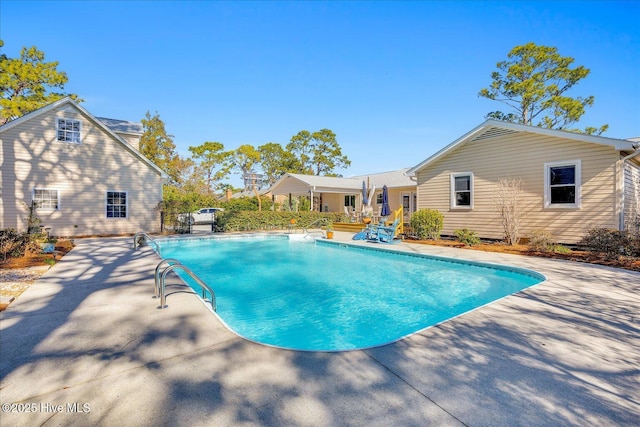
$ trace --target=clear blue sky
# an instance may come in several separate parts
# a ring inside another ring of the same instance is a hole
[[[332,129],[353,166],[340,172],[346,176],[393,170],[413,166],[484,121],[485,113],[508,107],[477,96],[478,90],[490,84],[490,75],[512,47],[528,42],[557,47],[561,55],[575,57],[575,64],[591,68],[591,74],[572,90],[571,96],[595,96],[595,103],[579,123],[579,127],[611,125],[605,136],[620,138],[640,136],[640,1],[514,1],[334,2],[102,1],[0,1],[0,37],[5,41],[4,54],[16,58],[22,46],[37,46],[70,77],[65,89],[85,99],[84,107],[97,116],[139,121],[147,111],[159,113],[182,155],[188,155],[188,146],[219,140],[228,150],[243,144],[286,143],[301,130]]]

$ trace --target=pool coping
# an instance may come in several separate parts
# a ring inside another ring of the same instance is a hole
[[[547,280],[546,276],[533,270],[483,261],[475,261],[451,257],[395,250],[385,245],[361,245],[350,242],[317,238],[306,243],[311,244],[349,248],[358,251],[385,253],[421,259],[430,259],[447,263],[473,266],[511,272],[530,277],[539,281],[511,294],[505,295],[454,315],[448,318],[420,328],[414,331],[377,344],[347,349],[302,349],[261,342],[246,336],[238,332],[232,327],[213,309],[208,300],[201,300],[209,310],[228,331],[241,338],[257,344],[284,350],[291,350],[303,352],[325,352],[329,353],[365,350],[388,345],[404,339],[421,332],[496,302],[502,299],[537,285]],[[286,241],[304,241],[302,234],[279,233],[236,233],[232,235],[225,235],[221,234],[205,236],[189,236],[182,238],[174,236],[164,239],[160,238],[154,239],[157,244],[152,246],[156,249],[162,250],[162,242],[200,241],[213,240],[276,239]],[[191,285],[181,278],[184,285],[193,289]],[[176,261],[172,258],[162,257],[157,251],[159,257]]]
[[[254,344],[228,332],[198,299],[188,294],[171,294],[168,309],[159,310],[153,298],[153,271],[159,259],[149,247],[133,252],[130,238],[78,240],[78,246],[0,314],[0,402],[22,404],[2,413],[3,425],[74,424],[245,425],[551,425],[632,425],[640,416],[638,325],[640,273],[579,263],[405,243],[388,246],[394,250],[508,264],[540,272],[548,278],[545,282],[383,347],[337,353],[299,352]],[[336,240],[351,244],[374,245],[366,242],[350,242],[353,233],[335,232]]]

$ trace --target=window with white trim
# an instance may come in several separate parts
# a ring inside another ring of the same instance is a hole
[[[81,122],[78,120],[61,118],[57,118],[57,140],[65,142],[80,143],[81,141]]]
[[[122,192],[108,191],[106,197],[106,218],[127,218],[127,192]]]
[[[469,172],[463,173],[452,173],[450,179],[451,197],[451,209],[473,209],[473,173]]]
[[[33,200],[36,204],[36,208],[39,210],[57,210],[59,207],[59,194],[58,190],[54,189],[43,189],[37,188],[33,190]]]
[[[573,161],[553,162],[545,163],[545,189],[544,200],[545,208],[580,208],[580,197],[581,193],[580,189],[581,181],[581,160],[575,160]]]
[[[344,198],[344,206],[346,207],[350,207],[351,209],[355,209],[355,199],[356,199],[355,195],[345,195]]]

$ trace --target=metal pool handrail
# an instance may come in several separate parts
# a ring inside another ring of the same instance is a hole
[[[167,267],[171,265],[180,264],[180,262],[173,258],[164,259],[156,266],[154,276],[154,298],[158,298],[160,295],[160,269],[162,265],[167,264]]]
[[[325,233],[321,231],[315,231],[311,232],[306,232],[306,234],[304,236],[305,240],[308,237],[313,237],[318,235],[322,237],[325,237]]]
[[[160,282],[160,291],[161,303],[159,308],[166,308],[166,277],[168,273],[172,271],[177,269],[181,269],[187,273],[191,277],[202,287],[202,299],[206,301],[206,290],[210,293],[211,297],[210,302],[214,313],[217,309],[216,299],[214,291],[195,274],[189,268],[178,262],[177,264],[170,265],[164,269],[161,275]]]
[[[309,235],[310,234],[308,230],[311,226],[322,221],[323,223],[323,225],[327,225],[328,219],[323,217],[320,217],[304,227],[303,228],[303,232],[307,235]]]
[[[160,248],[157,242],[156,242],[147,234],[143,232],[137,232],[133,239],[133,249],[137,251],[138,243],[138,238],[142,236],[145,237],[146,241],[154,244],[158,253],[160,252]]]

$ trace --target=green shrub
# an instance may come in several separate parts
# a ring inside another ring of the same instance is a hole
[[[630,223],[628,229],[629,245],[628,250],[630,255],[636,257],[640,257],[640,214],[637,214],[634,219]]]
[[[542,252],[550,252],[554,251],[555,244],[550,233],[544,230],[537,230],[528,234],[528,246],[530,250]]]
[[[7,229],[0,229],[0,251],[2,254],[4,262],[8,257],[16,258],[24,256],[26,251],[35,241],[35,236],[25,232],[20,233],[12,228]]]
[[[234,198],[227,201],[219,201],[209,206],[220,207],[227,211],[258,211],[259,207],[258,199],[254,196]],[[273,204],[272,198],[265,196],[260,196],[260,204],[263,211],[270,211]]]
[[[480,244],[480,239],[475,231],[468,230],[467,228],[460,229],[454,230],[454,232],[458,240],[462,243],[469,246],[474,246]]]
[[[250,231],[273,230],[285,230],[291,227],[299,229],[311,226],[311,228],[319,228],[335,222],[345,222],[345,215],[338,213],[321,213],[313,211],[297,212],[249,211],[226,211],[216,215],[216,224],[219,231]],[[292,224],[292,220],[296,222]]]
[[[626,232],[604,228],[595,228],[590,230],[589,230],[585,236],[578,244],[584,247],[591,252],[598,253],[604,255],[606,259],[610,260],[619,258],[619,256],[629,251],[631,247],[631,241]]]
[[[631,236],[629,239],[628,251],[628,255],[635,257],[640,257],[640,235],[635,235],[637,236]]]
[[[443,227],[444,215],[437,210],[433,209],[420,209],[411,216],[411,226],[418,238],[423,240],[430,239],[437,240],[440,236]]]
[[[560,254],[569,254],[571,253],[571,249],[567,247],[560,244],[556,244],[554,245],[553,246],[553,252]]]

